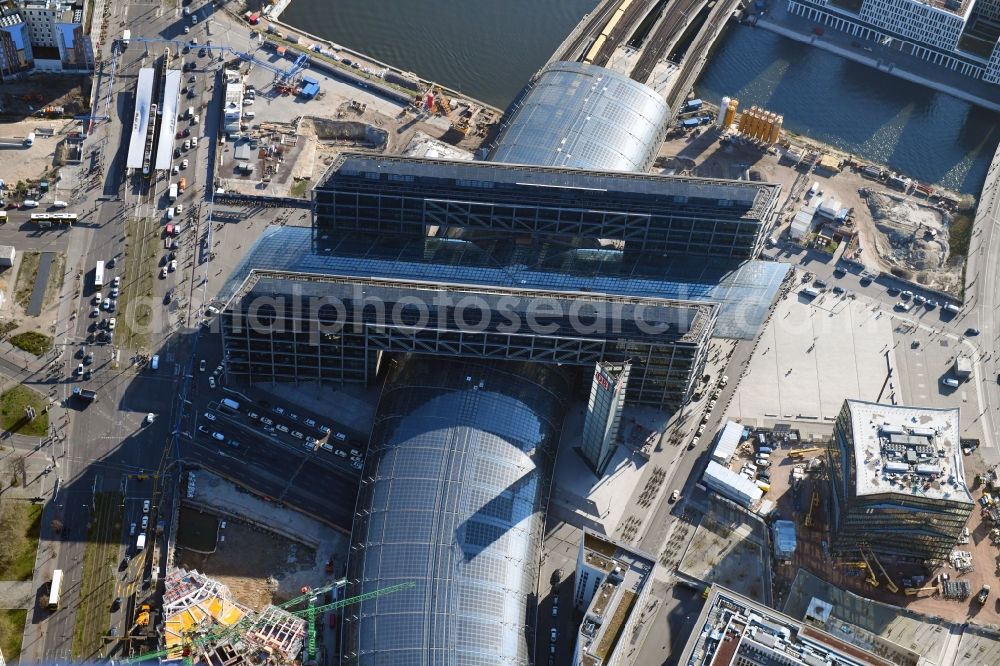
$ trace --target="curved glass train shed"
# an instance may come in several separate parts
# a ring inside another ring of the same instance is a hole
[[[367,600],[344,615],[344,652],[346,663],[413,666],[434,664],[491,665],[527,664],[531,662],[527,637],[534,633],[528,600],[534,592],[544,515],[564,407],[563,398],[571,392],[570,380],[559,367],[513,362],[459,361],[406,357],[392,372],[381,397],[359,493],[348,569],[349,597],[411,580],[417,587]]]
[[[670,114],[665,100],[652,89],[621,74],[595,65],[566,61],[549,64],[536,78],[512,107],[489,157],[493,162],[619,171],[646,172],[652,164],[665,137]]]

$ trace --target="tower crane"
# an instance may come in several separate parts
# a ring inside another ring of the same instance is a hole
[[[192,653],[213,643],[244,635],[252,630],[257,620],[257,615],[248,614],[232,625],[218,628],[203,634],[191,635],[185,645],[181,649],[186,662],[190,665]],[[415,587],[415,582],[408,581],[317,607],[313,605],[305,609],[288,612],[297,617],[311,614],[315,616],[322,613]],[[136,664],[171,655],[177,657],[177,647],[142,654],[123,660],[123,664]],[[318,591],[310,592],[282,605],[287,606],[312,597],[337,585],[322,588]]]

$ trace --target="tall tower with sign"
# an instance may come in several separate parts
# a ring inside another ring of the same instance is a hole
[[[582,436],[582,452],[584,457],[598,475],[602,475],[615,449],[620,429],[622,414],[630,368],[630,362],[621,363],[599,362],[595,364],[595,369]]]

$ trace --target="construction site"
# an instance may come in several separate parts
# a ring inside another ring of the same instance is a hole
[[[739,101],[725,96],[718,104],[691,98],[682,105],[654,164],[663,173],[781,183],[784,199],[772,237],[855,261],[871,271],[895,274],[935,289],[956,293],[961,281],[962,257],[954,253],[949,243],[949,229],[962,199],[957,193],[929,186],[793,135],[784,130],[782,116],[756,106],[740,110]]]
[[[274,503],[209,472],[194,469],[184,474],[182,497],[168,546],[168,568],[158,586],[149,588],[146,598],[138,598],[126,663],[181,659],[214,664],[339,664],[340,610],[371,598],[408,589],[413,584],[405,582],[354,598],[344,598],[347,536],[307,516]]]

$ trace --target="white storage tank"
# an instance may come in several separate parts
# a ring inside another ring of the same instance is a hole
[[[721,128],[724,124],[726,115],[731,99],[731,98],[725,95],[722,99],[721,104],[719,108],[719,112],[716,119],[716,124]]]

